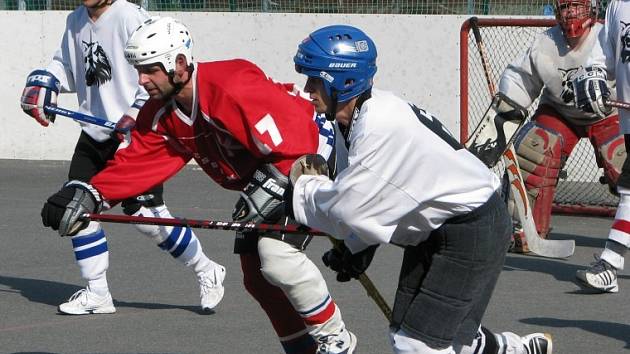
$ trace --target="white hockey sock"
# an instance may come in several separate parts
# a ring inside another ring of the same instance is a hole
[[[319,270],[309,258],[302,252],[282,241],[266,237],[261,237],[258,243],[258,249],[261,261],[261,271],[266,280],[272,284],[281,288],[293,306],[303,319],[311,334],[316,340],[331,335],[335,336],[343,333],[345,328],[340,312],[329,294],[325,281]]]
[[[109,263],[109,256],[106,237],[104,232],[97,222],[90,222],[87,228],[81,231],[71,239],[76,260],[81,272],[81,276],[88,281],[88,286],[91,291],[99,295],[104,295],[108,293],[108,286],[106,278],[106,273]]]
[[[620,200],[612,227],[609,233],[608,239],[606,246],[601,255],[601,258],[617,269],[620,270],[624,268],[624,256],[628,247],[630,247],[630,190],[622,187],[618,187],[618,191],[620,195]]]
[[[192,267],[196,274],[211,270],[218,264],[209,259],[203,252],[201,244],[191,228],[149,225],[135,225],[139,231],[155,241],[160,248],[170,253],[173,257],[187,266]],[[147,208],[143,206],[133,215],[138,216],[166,218],[172,217],[165,204],[160,206]]]

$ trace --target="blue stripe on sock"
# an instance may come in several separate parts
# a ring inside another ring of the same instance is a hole
[[[97,232],[83,236],[74,238],[73,237],[72,242],[73,248],[77,248],[83,246],[84,246],[97,241],[105,237],[105,232],[101,229],[100,228]]]
[[[330,299],[330,295],[327,295],[327,296],[323,302],[316,306],[306,311],[300,312],[299,312],[302,316],[303,317],[317,311],[319,309],[326,305],[329,301]]]
[[[186,228],[186,229],[185,233],[176,249],[171,252],[171,255],[175,258],[179,257],[186,249],[190,243],[190,242],[192,238],[192,232],[190,228]]]
[[[167,251],[171,249],[176,243],[179,236],[181,232],[182,227],[176,226],[178,227],[174,227],[169,236],[167,239],[158,245],[160,248]]]
[[[75,251],[75,256],[77,261],[96,256],[108,251],[108,247],[106,242],[103,242],[93,247],[80,251]]]

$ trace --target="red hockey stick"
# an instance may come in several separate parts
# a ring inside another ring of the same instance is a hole
[[[176,226],[205,229],[231,230],[234,231],[267,231],[287,233],[308,234],[315,236],[328,236],[328,234],[318,230],[309,228],[302,225],[286,225],[270,224],[247,222],[233,222],[210,220],[200,220],[180,218],[161,218],[137,216],[102,214],[91,214],[87,213],[82,215],[82,218],[96,221],[127,224],[142,224],[166,226]]]

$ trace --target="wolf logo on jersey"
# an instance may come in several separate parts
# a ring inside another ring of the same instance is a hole
[[[622,47],[621,52],[621,60],[624,64],[629,62],[630,60],[630,23],[625,23],[622,21],[620,21],[622,29],[621,34],[621,43]]]
[[[571,103],[574,99],[574,93],[572,84],[572,80],[574,76],[580,68],[574,68],[566,69],[557,68],[560,72],[561,76],[562,91],[560,95],[561,99],[566,103]]]
[[[84,49],[84,59],[86,66],[85,78],[87,87],[95,84],[99,86],[107,81],[111,80],[111,65],[103,48],[97,41],[93,42],[87,42],[83,41]]]

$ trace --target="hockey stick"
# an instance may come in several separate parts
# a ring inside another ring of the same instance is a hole
[[[49,114],[54,114],[63,116],[71,118],[75,120],[104,127],[111,129],[115,129],[116,123],[105,119],[84,114],[66,109],[57,106],[49,105],[44,106],[44,111]]]
[[[284,225],[257,223],[245,223],[210,220],[202,220],[175,218],[161,218],[137,216],[102,214],[91,214],[87,213],[82,215],[82,219],[95,221],[126,224],[141,224],[165,226],[174,226],[207,229],[212,229],[238,231],[265,231],[289,233],[306,234],[307,233],[314,236],[328,236],[335,247],[341,242],[331,237],[326,233],[300,225]],[[391,318],[391,309],[369,277],[365,273],[360,275],[358,279],[366,291],[368,295],[376,304],[389,321]]]
[[[503,156],[510,183],[510,190],[514,197],[518,217],[523,227],[523,231],[530,251],[542,257],[557,258],[566,258],[570,256],[574,253],[575,245],[575,240],[551,240],[542,238],[538,233],[532,216],[528,198],[526,194],[526,190],[517,160],[516,155],[512,142],[510,142],[508,149]],[[490,73],[485,47],[478,26],[478,19],[474,16],[470,21],[481,60],[484,73],[490,94],[492,98],[496,92],[496,87]]]
[[[392,315],[392,311],[386,300],[382,296],[376,287],[367,274],[363,273],[358,276],[359,281],[366,291],[368,296],[372,299],[379,308],[384,315],[388,321],[391,321]],[[329,236],[329,239],[333,245],[333,247],[338,249],[342,243],[342,241]]]
[[[210,220],[200,220],[180,218],[163,218],[136,216],[104,214],[91,214],[87,213],[82,215],[81,219],[88,220],[114,223],[131,224],[141,224],[165,226],[174,226],[204,229],[210,229],[240,231],[261,231],[304,234],[309,234],[315,236],[330,236],[322,231],[309,228],[302,225],[286,225],[270,224],[246,222],[247,223]]]
[[[626,110],[630,110],[630,103],[625,102],[621,101],[611,100],[606,100],[604,104],[612,107],[624,109]]]

